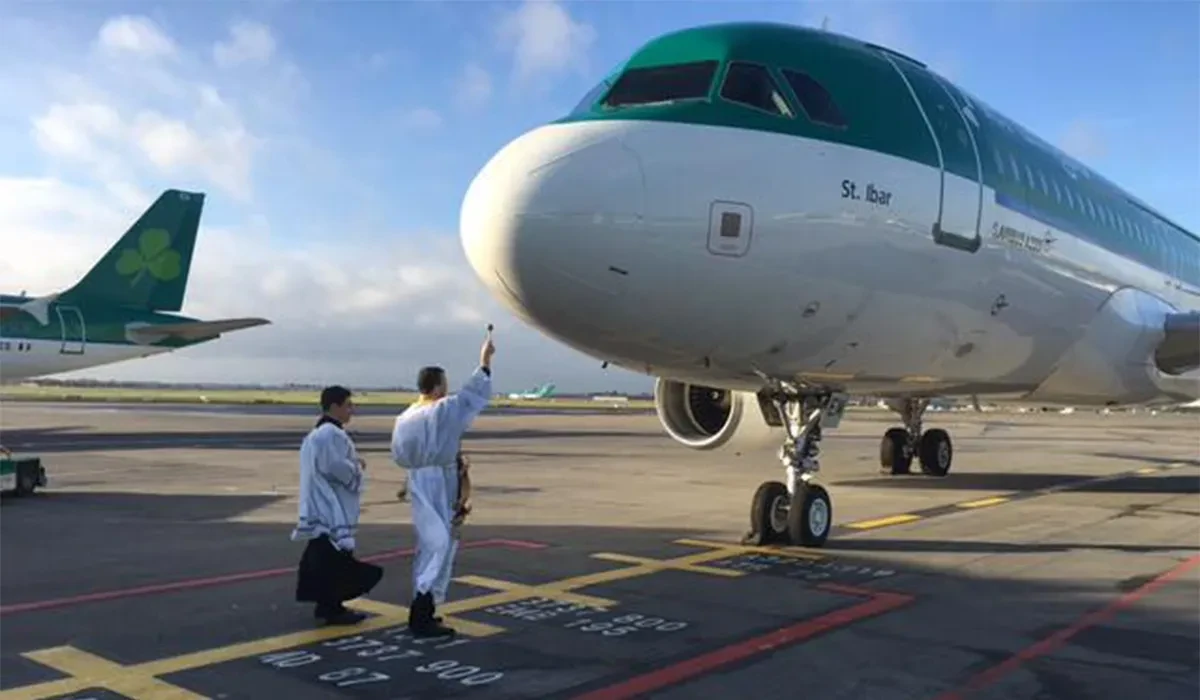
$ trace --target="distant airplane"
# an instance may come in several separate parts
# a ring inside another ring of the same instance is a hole
[[[681,30],[653,39],[584,97],[569,115],[517,137],[481,168],[465,195],[459,224],[469,264],[495,297],[543,333],[602,361],[657,377],[655,396],[660,421],[671,438],[694,450],[782,439],[786,480],[763,483],[752,500],[750,542],[787,541],[815,547],[824,543],[832,525],[831,499],[814,480],[821,433],[837,426],[849,395],[881,395],[902,420],[882,436],[879,459],[885,473],[906,475],[915,459],[925,475],[946,476],[953,450],[947,430],[922,428],[922,417],[934,397],[987,397],[987,401],[1089,406],[1185,401],[1200,397],[1200,381],[1184,374],[1200,365],[1200,238],[912,58],[883,47],[816,29],[768,23],[733,23]]]
[[[525,392],[512,393],[508,394],[508,399],[513,400],[542,399],[549,398],[555,391],[555,383],[548,383],[529,391]]]
[[[45,296],[0,295],[0,381],[7,383],[159,354],[213,340],[228,332],[270,323],[264,318],[244,318],[204,321],[171,314],[182,307],[205,195],[167,189],[78,284],[65,291]]]

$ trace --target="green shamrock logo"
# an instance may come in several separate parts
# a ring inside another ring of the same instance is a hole
[[[147,272],[158,281],[169,281],[179,276],[181,272],[181,259],[178,252],[170,248],[170,235],[165,229],[146,229],[140,235],[137,249],[126,248],[116,263],[116,271],[122,276],[134,276],[130,286],[136,286]]]

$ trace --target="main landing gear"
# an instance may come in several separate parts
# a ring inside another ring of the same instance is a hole
[[[927,399],[907,399],[897,403],[889,403],[890,407],[901,415],[905,427],[895,427],[886,431],[881,442],[880,451],[881,473],[894,475],[909,474],[913,457],[917,456],[921,471],[926,475],[942,477],[947,475],[951,467],[953,452],[950,436],[944,429],[933,429],[922,432],[921,419],[929,403]]]
[[[840,395],[807,396],[778,392],[771,398],[787,431],[788,441],[780,450],[780,459],[786,470],[786,482],[771,481],[763,483],[754,495],[751,510],[751,530],[743,539],[744,544],[761,545],[789,542],[796,545],[819,547],[825,543],[831,529],[833,511],[830,496],[823,487],[812,481],[819,469],[818,454],[822,426],[835,429],[845,409],[845,397]]]

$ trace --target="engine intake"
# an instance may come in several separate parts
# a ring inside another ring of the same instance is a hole
[[[725,390],[660,378],[655,383],[655,406],[660,421],[667,433],[675,440],[692,449],[713,450],[727,445],[743,449],[750,449],[778,444],[782,439],[782,427],[769,424],[758,396],[753,392]]]
[[[1123,288],[1113,293],[1096,314],[1083,335],[1059,361],[1054,371],[1027,399],[1078,405],[1125,405],[1155,402],[1176,402],[1193,400],[1197,390],[1196,379],[1167,373],[1188,367],[1192,353],[1186,352],[1185,341],[1176,341],[1167,334],[1187,334],[1191,317],[1175,314],[1175,310],[1159,298],[1137,289]]]

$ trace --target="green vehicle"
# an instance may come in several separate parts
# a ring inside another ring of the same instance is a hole
[[[37,487],[44,486],[48,483],[45,471],[38,456],[15,456],[5,451],[0,453],[0,491],[7,492],[13,492],[17,495],[23,495],[32,494]]]

